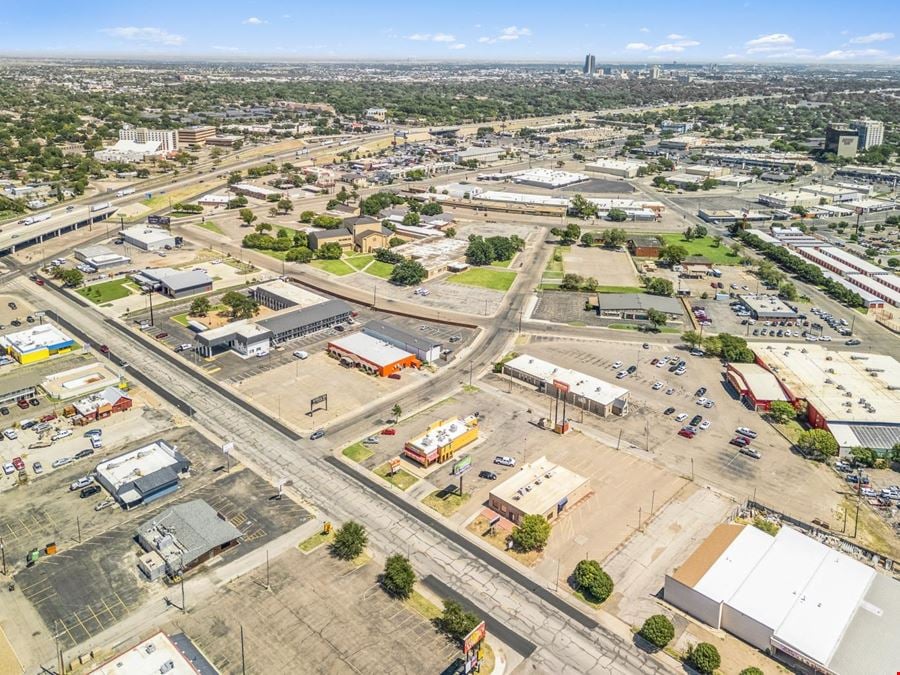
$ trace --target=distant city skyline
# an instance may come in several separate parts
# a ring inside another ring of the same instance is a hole
[[[448,5],[397,0],[386,4],[366,3],[349,7],[335,3],[304,6],[281,0],[261,0],[250,5],[162,0],[138,5],[97,0],[76,8],[62,0],[38,0],[6,6],[0,21],[0,54],[11,56],[78,56],[249,59],[334,59],[485,61],[516,61],[581,63],[589,52],[600,62],[641,63],[843,63],[900,64],[900,21],[894,4],[883,0],[867,0],[860,3],[756,0],[740,3],[670,3],[653,0],[636,4],[594,5],[566,0],[550,5],[531,1],[478,3],[465,0]]]

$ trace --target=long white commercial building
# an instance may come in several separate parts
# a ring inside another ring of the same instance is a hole
[[[837,675],[866,675],[895,672],[900,661],[900,640],[895,639],[900,620],[900,584],[870,567],[784,525],[774,537],[750,525],[726,524],[718,526],[706,541],[674,572],[665,576],[664,600],[716,629],[723,629],[796,668]]]

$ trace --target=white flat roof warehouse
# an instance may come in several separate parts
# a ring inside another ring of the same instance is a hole
[[[523,354],[509,361],[506,365],[547,382],[559,381],[568,385],[571,392],[586,399],[592,400],[603,405],[609,405],[628,394],[629,390],[589,375],[571,369],[565,368],[526,354]]]
[[[541,457],[530,463],[523,465],[518,472],[492,490],[491,494],[499,500],[512,504],[518,509],[527,514],[544,514],[587,482],[588,479],[564,467],[551,462],[545,457]]]

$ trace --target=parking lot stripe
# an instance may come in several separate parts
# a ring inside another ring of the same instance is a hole
[[[102,631],[105,627],[103,623],[102,623],[93,608],[93,607],[89,606],[88,608],[91,612],[92,616],[99,626]]]
[[[23,593],[43,584],[48,584],[50,581],[48,577],[44,576],[37,581],[27,586],[20,586]]]
[[[117,618],[116,614],[114,613],[106,602],[105,598],[101,598],[101,601],[104,606],[105,610],[110,616],[113,622],[115,622]]]

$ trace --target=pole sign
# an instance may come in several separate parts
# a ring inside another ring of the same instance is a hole
[[[474,628],[465,638],[463,642],[464,662],[466,674],[477,671],[480,667],[484,656],[484,641],[486,637],[486,627],[483,620],[479,625]]]
[[[234,443],[232,442],[228,442],[222,445],[222,450],[223,454],[228,455],[230,455],[234,448]]]
[[[310,406],[315,405],[323,402],[327,400],[327,394],[325,394],[312,398],[310,401]]]
[[[472,468],[472,456],[467,455],[462,457],[453,464],[451,475],[456,476],[460,476]]]
[[[568,393],[570,388],[568,384],[557,380],[553,380],[553,384],[555,388],[559,391],[564,394]]]

